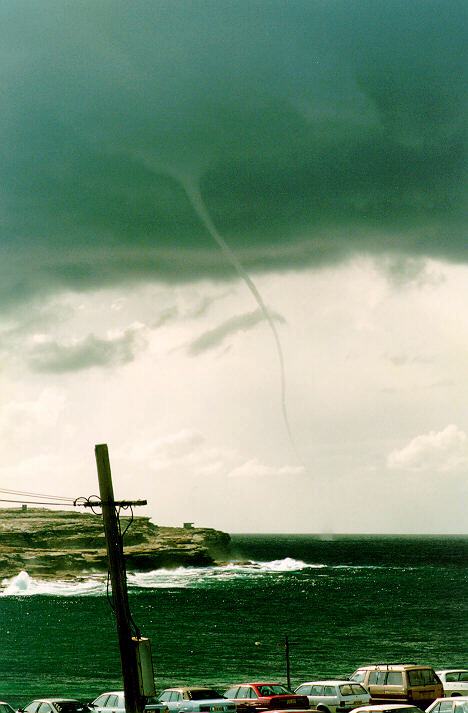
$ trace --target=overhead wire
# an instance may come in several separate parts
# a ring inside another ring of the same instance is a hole
[[[4,488],[0,488],[0,493],[6,493],[20,496],[21,495],[28,497],[38,497],[45,498],[53,500],[59,500],[63,501],[65,500],[73,502],[74,499],[67,496],[57,495],[52,495],[41,493],[29,491],[24,491],[13,489]]]
[[[21,504],[46,505],[59,505],[69,507],[74,507],[76,506],[74,502],[59,502],[55,501],[51,502],[50,500],[45,501],[27,500],[23,499],[19,500],[13,499],[1,499],[0,497],[0,502],[5,502]]]

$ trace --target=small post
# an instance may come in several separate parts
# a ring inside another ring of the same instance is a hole
[[[122,669],[126,713],[142,713],[144,706],[144,702],[140,694],[140,690],[136,649],[132,640],[131,617],[128,599],[125,564],[123,554],[123,548],[117,520],[110,465],[107,444],[95,445],[95,452],[97,467],[103,520],[107,549],[113,601],[115,611]]]
[[[289,639],[288,635],[285,635],[285,650],[286,664],[286,668],[287,686],[288,690],[291,690],[290,664],[290,654]]]

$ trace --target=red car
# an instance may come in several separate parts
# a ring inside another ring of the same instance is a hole
[[[227,698],[233,700],[236,705],[240,707],[249,707],[271,709],[307,709],[310,707],[308,697],[304,695],[300,695],[290,692],[285,686],[280,683],[262,682],[246,683],[232,685],[223,695]]]

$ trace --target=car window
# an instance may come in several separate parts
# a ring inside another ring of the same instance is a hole
[[[311,695],[315,696],[322,695],[323,695],[323,686],[319,685],[313,685],[311,688]]]
[[[35,713],[40,704],[39,702],[35,701],[34,701],[24,708],[25,713]]]
[[[94,701],[94,705],[97,706],[101,707],[104,706],[109,696],[109,694],[102,694],[102,695],[95,699]]]
[[[402,686],[403,684],[403,673],[400,671],[389,671],[387,674],[386,684],[389,685]]]
[[[411,686],[421,686],[433,684],[438,682],[438,678],[436,677],[435,673],[432,669],[428,668],[429,669],[417,669],[408,671],[408,675],[409,681]]]
[[[328,696],[336,696],[336,691],[334,686],[324,686],[323,693],[323,695]]]
[[[203,700],[216,699],[222,697],[220,693],[213,689],[191,689],[189,692],[189,698],[192,700]]]
[[[367,695],[367,691],[366,690],[363,686],[358,683],[352,683],[351,686],[352,691],[354,695]]]
[[[340,694],[344,696],[354,695],[353,694],[351,684],[347,684],[339,686]]]
[[[453,703],[452,699],[447,701],[441,701],[439,709],[439,713],[452,713],[453,707]]]
[[[78,701],[68,700],[70,701],[58,701],[54,703],[55,709],[60,713],[82,713],[85,707],[84,704]]]
[[[284,686],[280,684],[271,684],[270,687],[274,695],[284,695],[290,693],[289,689],[288,689]]]
[[[236,687],[232,687],[226,690],[224,694],[225,697],[228,698],[235,698],[238,690],[238,689],[237,685]]]
[[[310,695],[311,689],[311,685],[307,685],[303,684],[305,685],[300,685],[296,690],[295,688],[295,693],[302,695]]]
[[[158,699],[158,702],[162,702],[169,701],[170,695],[171,692],[167,691],[163,691],[160,695]]]
[[[468,682],[468,671],[461,671],[459,675],[459,680],[463,682]]]
[[[256,699],[258,698],[258,694],[256,690],[252,687],[247,687],[246,696],[247,698],[252,699]]]
[[[105,707],[117,707],[118,703],[118,696],[116,695],[110,695],[105,705],[107,706]]]
[[[370,686],[371,685],[382,685],[385,683],[386,675],[386,671],[375,670],[370,672],[368,681]]]
[[[454,713],[468,713],[468,701],[454,701]]]
[[[49,713],[52,711],[52,707],[51,706],[49,703],[42,702],[39,706],[38,711],[38,713]]]
[[[459,680],[459,673],[455,673],[451,672],[453,673],[447,673],[445,677],[446,682],[454,682]]]
[[[248,686],[240,686],[238,690],[237,698],[249,698],[250,696],[250,687]]]
[[[360,683],[364,681],[365,676],[364,672],[360,671],[356,671],[349,679]]]
[[[1,704],[0,705],[0,713],[14,713],[14,710],[9,704],[3,703]]]

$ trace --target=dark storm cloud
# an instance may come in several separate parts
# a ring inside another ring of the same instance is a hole
[[[258,309],[255,311],[234,316],[216,327],[205,332],[191,342],[188,348],[189,354],[193,356],[205,351],[218,347],[224,342],[226,338],[241,331],[247,331],[253,328],[266,319],[262,310]],[[284,323],[284,318],[277,314],[270,312],[271,317],[274,321]]]
[[[60,373],[80,371],[94,367],[120,366],[130,362],[134,359],[136,352],[144,346],[144,342],[134,329],[129,328],[122,335],[106,338],[100,338],[92,334],[72,344],[61,344],[55,341],[50,341],[37,345],[29,357],[29,365],[36,372]]]
[[[356,253],[387,253],[468,261],[468,244],[463,233],[466,31],[466,4],[457,0],[367,1],[300,0],[260,2],[219,0],[128,2],[11,2],[3,3],[0,12],[2,113],[0,298],[5,305],[29,294],[158,278],[174,282],[209,277],[225,279],[235,276],[192,208],[178,177],[196,180],[215,223],[248,271],[295,268],[338,261]]]

